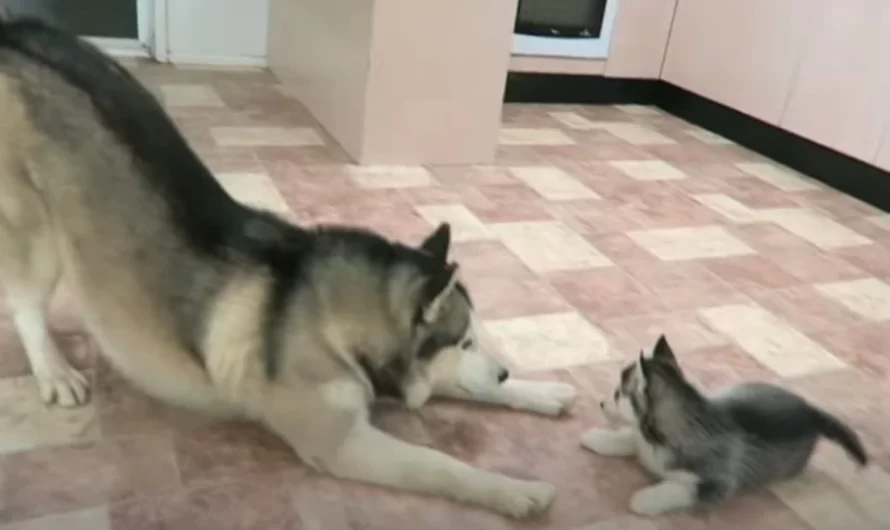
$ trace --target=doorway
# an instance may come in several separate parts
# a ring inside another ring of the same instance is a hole
[[[13,15],[29,15],[38,17],[89,40],[111,55],[122,57],[154,57],[156,49],[155,42],[155,22],[156,16],[155,1],[163,4],[164,0],[0,0],[0,5]]]

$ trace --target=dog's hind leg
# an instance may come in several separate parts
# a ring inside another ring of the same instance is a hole
[[[86,378],[72,367],[59,351],[49,332],[46,320],[47,307],[61,274],[61,265],[56,240],[44,202],[23,169],[17,172],[12,168],[0,166],[0,171],[14,171],[13,175],[6,174],[1,180],[4,189],[0,196],[0,280],[13,314],[13,319],[44,401],[70,407],[84,403],[88,397],[88,386]]]

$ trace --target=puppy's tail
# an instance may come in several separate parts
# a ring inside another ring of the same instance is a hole
[[[836,417],[824,411],[813,408],[816,414],[819,431],[824,437],[838,444],[847,452],[849,456],[861,466],[866,466],[869,461],[868,455],[857,433]]]

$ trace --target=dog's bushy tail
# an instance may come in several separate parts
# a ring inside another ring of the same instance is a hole
[[[865,466],[869,463],[869,458],[858,434],[838,418],[824,411],[818,409],[814,409],[817,419],[819,432],[826,438],[838,444],[847,452],[849,456],[861,466]]]

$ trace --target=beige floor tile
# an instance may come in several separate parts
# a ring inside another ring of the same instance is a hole
[[[499,137],[499,144],[509,146],[536,145],[572,145],[576,143],[573,139],[558,129],[548,128],[502,128]]]
[[[704,226],[700,227],[688,227],[634,231],[627,234],[635,243],[663,261],[678,261],[736,256],[754,254],[753,249],[722,227],[718,226]]]
[[[461,242],[493,239],[494,235],[466,206],[459,204],[446,204],[442,205],[416,206],[417,213],[433,226],[437,226],[441,223],[446,222],[450,224],[452,241]]]
[[[737,223],[746,223],[759,222],[761,218],[758,212],[749,208],[735,199],[724,194],[699,194],[692,197],[705,206],[721,215],[730,221]]]
[[[79,511],[41,517],[29,520],[11,523],[0,524],[0,530],[111,530],[107,507],[97,507]]]
[[[559,222],[524,222],[493,224],[489,226],[506,247],[519,257],[528,267],[537,272],[602,267],[614,265],[611,260],[578,234]]]
[[[701,310],[699,313],[707,324],[716,331],[720,332],[732,339],[745,351],[766,367],[783,377],[794,377],[846,368],[846,364],[820,345],[792,327],[788,323],[762,308],[751,305],[727,305]]]
[[[436,182],[428,170],[421,166],[400,166],[376,165],[374,166],[350,166],[348,170],[350,177],[358,186],[369,189],[390,188],[403,188],[429,186]]]
[[[31,376],[0,379],[0,454],[31,449],[37,447],[76,444],[99,440],[100,430],[95,405],[91,402],[79,408],[64,408],[56,406],[46,406],[41,400],[36,380]]]
[[[679,180],[688,178],[687,174],[666,162],[659,160],[633,160],[629,161],[612,161],[610,164],[633,179],[643,181]]]
[[[819,189],[819,185],[814,182],[791,170],[776,164],[765,162],[746,162],[736,164],[737,167],[748,174],[770,184],[783,191],[792,192]]]
[[[578,313],[563,313],[561,314],[540,315],[493,321],[487,321],[485,325],[488,333],[508,358],[512,367],[518,371],[534,371],[556,369],[585,364],[607,359],[610,352],[608,341],[604,333]]]
[[[539,166],[541,167],[515,167],[510,169],[511,174],[539,193],[543,198],[553,201],[571,200],[600,199],[599,195],[578,180],[557,167]]]
[[[811,469],[792,481],[774,486],[772,490],[777,497],[815,530],[879,530],[880,527],[874,526],[858,510],[848,497],[843,496],[839,487],[826,473]]]
[[[585,526],[577,530],[662,530],[650,520],[632,516],[626,516]]]
[[[162,85],[160,89],[163,96],[163,101],[166,106],[171,107],[225,107],[225,104],[213,87],[209,85]]]
[[[876,278],[867,278],[850,281],[819,284],[815,286],[820,293],[830,299],[844,306],[868,320],[877,321],[890,320],[890,285]]]
[[[830,250],[871,244],[872,241],[838,222],[806,209],[796,208],[782,208],[780,209],[762,210],[759,215],[764,219],[775,223],[790,232],[824,250]]]
[[[586,118],[575,112],[548,112],[549,116],[562,123],[569,128],[579,130],[588,130],[596,128],[596,123]]]
[[[890,489],[890,474],[879,466],[873,465],[860,469],[839,446],[831,443],[823,443],[818,446],[810,464],[811,469],[818,473],[823,473],[834,481],[835,495],[846,499],[856,513],[865,519],[867,525],[876,525],[871,528],[890,529],[890,507],[885,496]]]
[[[268,175],[263,173],[220,173],[215,176],[230,195],[240,202],[247,204],[254,207],[271,211],[280,214],[288,214],[290,210],[286,202]]]
[[[625,104],[623,105],[615,105],[614,107],[622,111],[632,115],[643,116],[658,116],[663,114],[657,107],[651,106],[632,104]]]
[[[325,145],[324,139],[316,129],[307,127],[290,128],[278,127],[213,127],[211,131],[211,135],[217,144],[222,147],[246,147],[269,146],[285,147],[306,146],[318,146]]]
[[[697,128],[686,131],[687,134],[704,143],[714,145],[730,145],[734,143],[730,140],[705,129]]]
[[[634,145],[642,146],[649,145],[664,145],[675,144],[676,141],[662,134],[650,127],[636,123],[616,122],[598,122],[596,128],[602,129],[623,140]]]
[[[884,214],[882,215],[872,216],[868,218],[869,222],[873,223],[875,225],[888,231],[890,231],[890,214]]]

